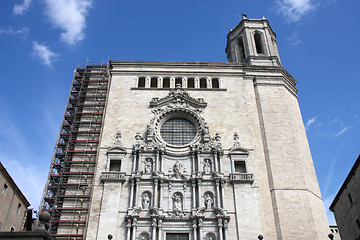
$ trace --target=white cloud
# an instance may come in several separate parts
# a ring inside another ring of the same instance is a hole
[[[52,63],[54,60],[55,62],[58,55],[50,50],[47,46],[40,44],[35,41],[33,43],[33,55],[41,60],[43,64],[48,65],[46,66],[52,67]]]
[[[46,13],[54,27],[61,29],[63,31],[61,34],[61,40],[71,45],[72,45],[84,39],[85,35],[84,32],[86,25],[85,17],[87,16],[88,12],[92,5],[92,0],[65,0],[61,1],[57,0],[46,0]]]
[[[290,42],[290,45],[296,45],[301,43],[301,40],[299,38],[297,33],[293,33],[293,34],[286,38],[286,40]]]
[[[305,127],[306,132],[312,124],[316,121],[316,117],[312,117],[314,118],[309,119],[306,124]]]
[[[31,3],[31,0],[24,0],[23,4],[16,4],[13,9],[13,13],[16,15],[21,15],[25,13],[29,8]]]
[[[18,30],[14,30],[14,29],[10,27],[11,28],[9,28],[5,30],[0,30],[0,35],[2,34],[15,35],[28,34],[29,32],[29,28],[27,27],[23,27],[23,28]]]
[[[312,0],[276,0],[276,2],[277,12],[281,14],[285,17],[288,22],[296,22],[300,21],[303,16],[310,12],[315,10],[317,7],[313,2]]]
[[[343,134],[352,127],[348,126],[346,127],[345,127],[334,135],[334,137],[335,137],[339,136]]]

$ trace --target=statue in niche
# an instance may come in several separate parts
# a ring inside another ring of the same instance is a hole
[[[182,172],[182,163],[181,163],[178,161],[176,161],[173,167],[173,171],[175,175],[180,175]]]
[[[203,162],[203,171],[207,174],[209,174],[211,171],[211,160],[209,159],[205,159]]]
[[[173,210],[178,211],[182,211],[183,207],[182,206],[182,198],[181,194],[177,193],[174,193],[173,198],[172,196],[173,204]]]
[[[146,173],[150,173],[152,169],[152,160],[151,158],[147,158],[143,161],[144,163],[144,172]]]
[[[149,209],[151,201],[150,198],[149,194],[146,192],[145,192],[142,197],[142,205],[143,209]]]
[[[212,198],[209,193],[207,193],[204,198],[205,204],[207,210],[211,210],[213,205],[213,201],[214,202]]]

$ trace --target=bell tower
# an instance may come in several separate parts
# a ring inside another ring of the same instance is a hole
[[[272,66],[280,66],[281,64],[277,46],[276,35],[270,26],[268,20],[264,17],[261,19],[248,19],[245,14],[239,24],[233,29],[232,28],[227,36],[227,45],[225,50],[229,62],[241,63],[249,65]]]

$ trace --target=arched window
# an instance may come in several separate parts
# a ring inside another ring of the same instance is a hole
[[[219,79],[217,78],[212,78],[212,88],[219,88]]]
[[[138,82],[138,87],[140,88],[144,88],[145,86],[145,77],[139,77]]]
[[[256,51],[258,54],[262,54],[264,53],[262,39],[261,34],[258,32],[256,32],[254,36],[255,41]]]
[[[180,85],[181,88],[182,86],[182,78],[181,77],[177,77],[175,80],[175,86]]]
[[[240,59],[241,60],[245,59],[245,52],[243,40],[242,38],[239,38],[238,45],[239,49],[239,53]]]
[[[205,78],[201,78],[200,81],[200,88],[207,88],[207,79]]]
[[[151,78],[150,87],[153,88],[157,88],[158,78],[157,77],[153,77]]]
[[[164,79],[163,77],[163,88],[170,88],[170,78],[169,77],[165,77]]]
[[[188,78],[187,81],[187,87],[190,88],[194,88],[195,84],[194,83],[194,78]]]

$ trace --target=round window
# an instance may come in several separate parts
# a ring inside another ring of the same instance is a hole
[[[162,138],[166,143],[177,146],[180,146],[188,144],[192,142],[196,136],[196,128],[193,123],[192,124],[189,120],[182,118],[171,118],[162,124],[160,131],[160,134]]]

